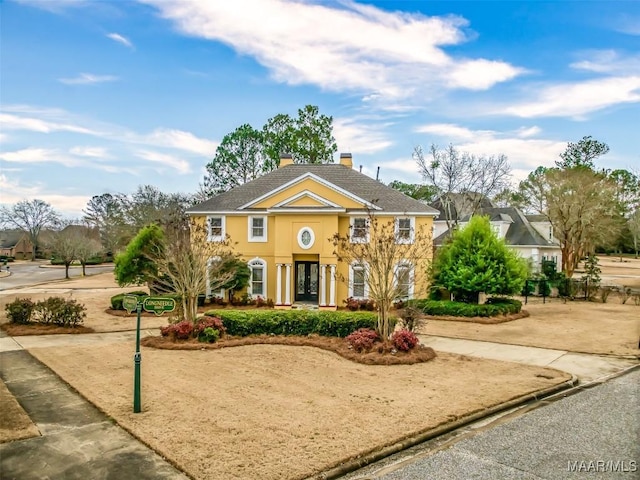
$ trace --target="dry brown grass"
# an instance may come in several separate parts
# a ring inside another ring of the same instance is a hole
[[[408,365],[430,361],[435,358],[436,354],[432,348],[420,345],[408,352],[396,351],[390,342],[376,344],[373,350],[368,352],[357,352],[350,347],[344,338],[315,336],[279,336],[257,335],[248,337],[224,338],[212,344],[200,342],[196,339],[184,340],[176,340],[166,337],[146,337],[140,342],[145,346],[155,348],[174,350],[193,350],[216,349],[265,344],[274,345],[303,346],[314,347],[333,352],[348,360],[369,365]]]
[[[638,348],[638,340],[640,336],[640,307],[627,303],[626,305],[610,303],[606,304],[578,301],[564,303],[557,299],[548,300],[544,305],[540,299],[533,299],[526,307],[530,314],[529,317],[495,325],[486,325],[437,320],[427,317],[420,329],[420,333],[425,334],[547,348],[577,352],[600,354],[629,355],[640,355]]]
[[[27,414],[7,388],[4,382],[0,381],[0,404],[3,408],[0,408],[0,443],[28,438],[41,435],[38,429],[33,423]]]
[[[130,344],[112,344],[102,346],[35,349],[31,352],[107,414],[196,479],[292,479],[303,478],[399,440],[511,399],[567,380],[569,375],[552,369],[442,354],[432,361],[413,365],[371,366],[348,361],[333,353],[316,348],[275,345],[259,345],[211,350],[163,350],[142,348],[142,392],[143,414],[132,414],[133,352]]]

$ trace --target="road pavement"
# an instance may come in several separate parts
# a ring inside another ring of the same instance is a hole
[[[433,450],[416,449],[413,457],[406,457],[396,462],[374,465],[348,475],[347,479],[390,480],[471,480],[554,480],[581,479],[586,478],[631,480],[640,478],[640,371],[636,369],[623,375],[525,413],[486,430],[477,432],[450,445],[438,446]]]
[[[34,262],[27,261],[23,262],[13,262],[8,264],[11,275],[0,277],[0,291],[30,286],[65,279],[65,267],[51,266],[49,261],[39,261]],[[99,274],[113,270],[113,264],[108,264],[103,266],[87,266],[86,271],[87,275]],[[78,277],[82,275],[82,268],[78,266],[74,266],[69,269],[69,276],[72,278]],[[1,272],[6,272],[6,268],[3,264]]]

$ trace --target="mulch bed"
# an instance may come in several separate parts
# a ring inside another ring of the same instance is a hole
[[[450,316],[440,316],[422,315],[422,321],[437,320],[484,324],[496,324],[503,323],[523,318],[529,317],[530,313],[525,310],[521,310],[519,313],[506,315],[502,315],[491,317],[472,317]]]
[[[212,344],[200,342],[196,339],[182,340],[177,340],[167,337],[156,336],[143,338],[140,343],[146,347],[175,350],[194,350],[217,349],[240,346],[264,344],[270,344],[294,346],[309,346],[331,351],[349,360],[359,363],[371,365],[390,365],[424,363],[435,358],[436,354],[432,348],[420,345],[408,352],[394,351],[391,342],[379,343],[369,352],[358,352],[353,350],[344,338],[332,337],[324,337],[315,335],[309,336],[280,336],[258,335],[256,336],[223,338]]]
[[[55,325],[50,325],[34,323],[28,324],[20,324],[5,323],[0,324],[0,328],[10,336],[46,335],[59,334],[80,334],[93,333],[95,332],[93,328],[83,326],[69,327],[63,327]]]

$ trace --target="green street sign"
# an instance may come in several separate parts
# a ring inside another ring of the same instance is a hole
[[[129,295],[125,295],[122,303],[123,307],[129,314],[136,310],[138,300],[136,296]]]
[[[143,302],[143,307],[145,311],[154,313],[158,316],[165,312],[172,312],[175,308],[175,301],[173,298],[163,297],[146,297]]]

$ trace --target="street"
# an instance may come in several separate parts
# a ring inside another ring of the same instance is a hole
[[[2,272],[6,272],[8,266],[12,275],[0,278],[0,291],[16,288],[25,287],[58,280],[63,280],[65,277],[65,267],[51,266],[49,261],[44,261],[40,260],[35,262],[23,261],[10,263],[6,266],[2,265]],[[93,275],[113,270],[113,264],[108,264],[104,266],[90,266],[86,268],[87,275]],[[69,276],[72,278],[82,276],[82,268],[78,266],[74,266],[69,269]]]
[[[640,370],[636,370],[510,419],[503,419],[498,426],[491,426],[448,446],[414,447],[413,456],[386,460],[343,477],[353,480],[439,480],[471,479],[488,480],[527,479],[531,480],[584,478],[613,479],[640,479],[640,415]]]

